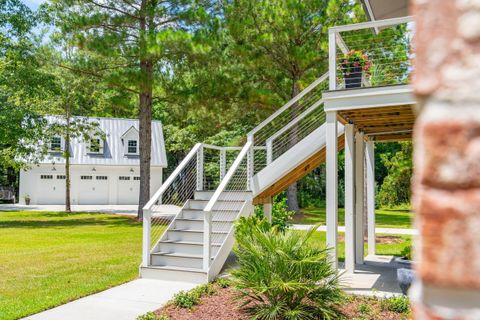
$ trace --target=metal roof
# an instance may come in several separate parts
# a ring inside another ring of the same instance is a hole
[[[77,165],[98,165],[121,166],[126,166],[130,165],[135,166],[139,166],[139,156],[125,155],[125,148],[122,140],[122,136],[133,127],[139,131],[139,120],[133,119],[107,118],[87,118],[91,122],[97,122],[101,131],[106,135],[103,154],[88,154],[87,149],[89,143],[78,139],[73,139],[70,143],[71,156],[70,163]],[[162,126],[161,121],[152,121],[152,149],[151,166],[156,166],[167,167],[167,161]],[[65,162],[62,156],[56,153],[51,153],[40,163],[49,164],[53,162],[61,164]],[[50,123],[61,121],[61,117],[52,116],[48,116],[47,119]]]

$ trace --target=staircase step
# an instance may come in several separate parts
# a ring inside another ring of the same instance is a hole
[[[175,241],[201,242],[203,242],[203,230],[187,229],[168,229],[167,232],[167,239]],[[223,231],[215,231],[215,229],[212,233],[214,242],[223,242],[228,233],[229,232]]]
[[[208,275],[204,270],[195,268],[185,267],[177,267],[161,265],[157,266],[141,267],[140,270],[140,278],[163,280],[172,281],[178,281],[196,283],[200,284],[208,282]]]
[[[203,269],[203,254],[185,254],[166,252],[157,252],[151,254],[151,262],[153,266],[162,265],[167,266]]]
[[[213,218],[217,218],[221,217],[221,219],[230,220],[232,221],[236,219],[237,216],[239,211],[237,210],[231,210],[219,211],[213,210],[215,211],[210,211],[212,212],[212,216]],[[203,219],[204,215],[204,211],[202,210],[188,209],[183,209],[179,217],[181,218],[190,219],[196,219],[198,218]]]
[[[164,240],[159,243],[177,244],[187,245],[198,246],[203,246],[203,242],[185,241],[166,240],[165,240]],[[211,243],[212,246],[221,246],[221,243]]]
[[[239,211],[242,207],[243,206],[245,201],[243,200],[238,201],[218,200],[216,204],[214,205],[213,209],[216,210],[228,210]],[[189,200],[185,208],[199,210],[203,210],[206,206],[208,204],[209,200]]]
[[[251,192],[247,191],[224,191],[220,196],[219,200],[245,200],[251,198],[252,194]],[[194,198],[196,200],[210,200],[214,193],[214,191],[195,191]]]
[[[202,219],[185,219],[181,218],[183,219],[176,219],[175,222],[175,229],[182,229],[191,230],[189,229],[198,230],[203,230],[204,226],[204,220]],[[215,231],[228,231],[232,228],[233,224],[232,220],[221,221],[223,220],[214,220],[212,223],[212,230]]]

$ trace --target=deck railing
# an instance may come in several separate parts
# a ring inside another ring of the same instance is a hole
[[[408,83],[412,69],[414,24],[411,17],[396,18],[341,26],[329,28],[329,89],[331,90],[404,84]],[[353,52],[362,55],[364,61],[353,65],[348,57]]]

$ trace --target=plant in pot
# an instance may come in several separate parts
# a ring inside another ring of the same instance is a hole
[[[345,83],[345,88],[357,88],[361,87],[362,83],[362,79],[363,75],[368,73],[371,67],[371,63],[367,55],[357,50],[352,50],[347,53],[343,55],[343,59],[341,65],[341,70],[342,70]]]
[[[401,257],[396,258],[396,262],[399,267],[397,270],[397,280],[401,289],[403,294],[407,294],[407,292],[415,278],[415,273],[412,269],[412,265],[414,264],[412,260],[412,249],[411,244],[403,249],[401,253]]]
[[[25,203],[26,205],[30,205],[30,203],[31,199],[29,195],[28,194],[24,196]]]

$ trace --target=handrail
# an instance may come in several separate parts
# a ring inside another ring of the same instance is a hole
[[[314,104],[294,119],[267,139],[266,141],[267,145],[269,142],[274,140],[280,136],[300,121],[302,120],[308,115],[320,106],[323,102],[322,98],[321,100],[319,100]]]
[[[271,115],[247,134],[248,137],[250,137],[263,128],[269,123],[271,122],[278,116],[299,100],[308,93],[321,83],[328,78],[330,72],[326,72],[301,92],[283,106]]]
[[[187,155],[162,185],[159,189],[154,195],[147,203],[142,210],[150,210],[155,203],[162,195],[188,163],[196,154],[201,147],[202,147],[202,143],[197,143],[190,151]]]
[[[249,150],[254,142],[248,141],[244,146],[235,160],[231,166],[210,200],[204,209],[204,211],[208,212],[212,211],[213,207],[218,200],[220,196],[233,176]]]
[[[378,20],[367,22],[337,26],[329,28],[329,30],[333,30],[336,32],[341,32],[357,30],[369,28],[382,27],[401,24],[410,22],[414,21],[412,16],[404,16],[406,17],[401,17],[388,19]]]

